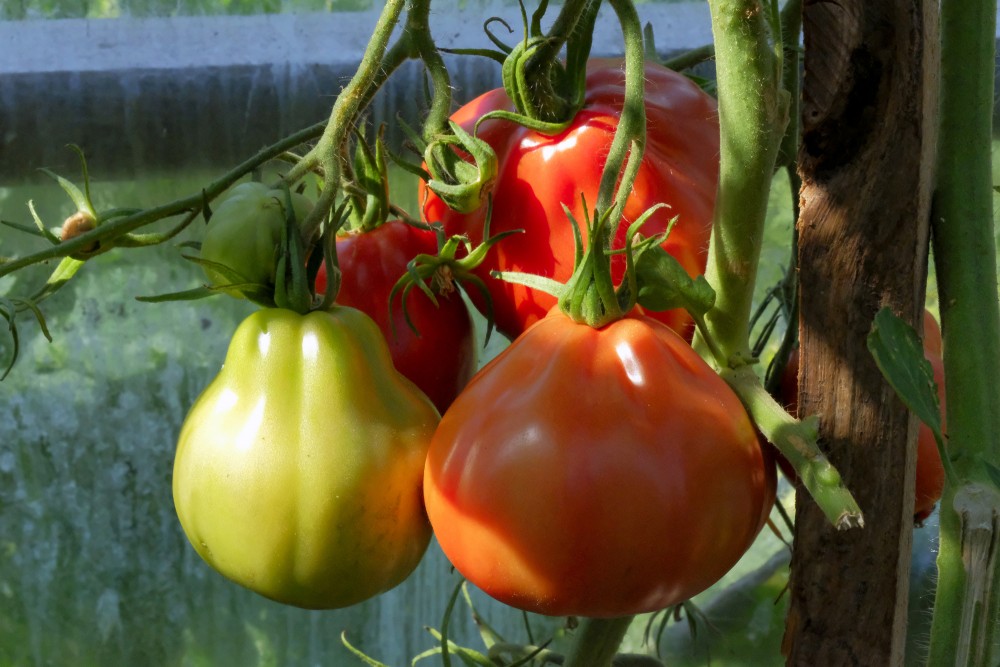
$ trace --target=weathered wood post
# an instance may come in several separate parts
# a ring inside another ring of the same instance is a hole
[[[803,11],[805,77],[801,112],[799,254],[801,320],[800,415],[819,415],[822,445],[862,507],[867,527],[839,534],[808,499],[797,504],[790,601],[784,648],[789,665],[903,665],[912,523],[916,423],[882,377],[865,345],[875,313],[885,305],[918,327],[924,299],[935,126],[937,54],[936,3],[925,0],[806,2]]]

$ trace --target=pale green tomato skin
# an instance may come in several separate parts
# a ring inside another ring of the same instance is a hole
[[[173,475],[173,495],[178,518],[190,542],[205,561],[229,579],[273,600],[315,610],[350,606],[397,586],[416,568],[432,536],[422,500],[423,461],[440,416],[428,398],[393,368],[388,348],[376,324],[360,311],[340,306],[303,315],[280,309],[264,309],[248,317],[235,331],[223,368],[191,408],[179,436]]]
[[[257,182],[246,182],[235,186],[214,211],[206,228],[201,247],[201,258],[226,266],[242,275],[248,283],[273,287],[282,232],[285,222],[285,192]],[[313,207],[309,199],[299,193],[291,193],[292,204],[297,221],[301,221]],[[230,278],[206,266],[204,271],[211,285],[221,287],[234,283]],[[235,288],[223,290],[235,297],[244,297],[242,289]]]

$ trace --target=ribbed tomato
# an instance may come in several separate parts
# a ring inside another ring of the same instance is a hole
[[[692,597],[718,580],[744,554],[765,522],[775,497],[774,461],[761,446],[743,406],[728,385],[673,331],[653,319],[637,314],[596,329],[574,322],[555,308],[478,373],[445,414],[433,438],[425,467],[424,492],[427,512],[443,552],[469,581],[505,604],[542,614],[613,617],[660,609]]]
[[[588,65],[585,104],[565,130],[551,137],[508,120],[491,119],[480,124],[477,136],[490,144],[498,156],[498,177],[494,186],[491,234],[520,229],[525,232],[505,239],[492,249],[477,273],[489,286],[497,329],[513,338],[545,315],[556,301],[543,292],[489,277],[492,270],[526,272],[566,281],[572,273],[574,253],[573,229],[562,208],[565,204],[583,227],[582,192],[590,208],[595,204],[601,175],[623,105],[625,85],[623,62],[616,60],[593,60]],[[719,133],[716,102],[687,78],[651,62],[645,67],[647,138],[643,162],[632,189],[615,244],[622,248],[628,223],[654,204],[664,202],[670,207],[654,214],[642,231],[647,236],[663,231],[676,215],[678,221],[664,247],[693,275],[704,272],[718,175]],[[421,184],[424,219],[442,222],[448,235],[465,234],[475,243],[482,241],[486,207],[465,216],[449,209],[443,201]],[[503,88],[479,96],[458,110],[451,118],[470,133],[480,117],[493,110],[514,110]],[[651,314],[683,334],[691,334],[691,320],[685,311]],[[617,282],[624,273],[624,257],[618,256],[613,259],[613,278]]]
[[[190,409],[179,436],[173,474],[173,496],[179,520],[192,546],[205,561],[227,578],[278,602],[313,609],[349,607],[400,584],[418,564],[432,536],[421,500],[422,474],[427,447],[440,416],[425,396],[393,369],[385,344],[372,320],[357,310],[340,306],[303,315],[283,309],[264,309],[249,316],[234,333],[223,368]]]

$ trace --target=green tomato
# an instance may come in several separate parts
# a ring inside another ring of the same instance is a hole
[[[356,309],[337,306],[305,315],[282,309],[264,309],[248,317],[235,331],[222,370],[193,405],[180,432],[174,467],[173,492],[176,511],[187,537],[201,557],[226,577],[273,600],[310,609],[340,608],[363,601],[401,583],[418,564],[432,535],[422,501],[423,461],[440,416],[428,398],[393,368],[389,350],[375,322]]]
[[[203,267],[212,286],[223,287],[239,282],[261,285],[273,292],[278,255],[285,218],[285,192],[257,182],[246,182],[238,185],[224,198],[213,213],[205,231],[201,248],[201,258],[226,267],[236,272],[243,279],[238,281],[209,266]],[[301,221],[312,208],[312,203],[303,194],[291,193],[292,204],[297,222]],[[247,297],[250,288],[234,288],[223,290],[235,297]]]

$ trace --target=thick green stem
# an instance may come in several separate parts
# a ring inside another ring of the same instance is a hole
[[[938,179],[932,216],[935,267],[940,295],[940,310],[944,340],[944,368],[949,399],[947,406],[948,451],[961,485],[958,489],[947,483],[941,503],[939,574],[931,641],[930,664],[993,665],[989,649],[979,656],[969,648],[977,644],[992,647],[998,616],[998,569],[986,570],[992,594],[981,609],[969,592],[984,584],[971,579],[975,550],[970,512],[959,509],[955,500],[976,482],[994,489],[986,467],[1000,460],[1000,396],[995,387],[1000,371],[1000,310],[997,303],[991,164],[992,121],[995,57],[995,4],[984,0],[942,0],[941,7],[942,50]],[[962,635],[967,629],[976,632],[979,638]],[[997,529],[995,508],[992,523],[979,519]]]
[[[574,636],[574,643],[562,667],[609,667],[634,617],[624,617],[608,619],[583,619]]]
[[[839,529],[863,525],[863,518],[856,502],[843,486],[838,472],[828,463],[818,448],[816,428],[791,418],[770,398],[749,366],[754,363],[749,343],[749,325],[771,181],[788,119],[790,96],[781,86],[783,52],[772,44],[768,18],[773,18],[773,6],[762,0],[709,0],[717,63],[720,128],[720,175],[706,275],[717,293],[715,305],[705,316],[706,329],[718,348],[714,354],[723,361],[722,377],[730,383],[767,438],[780,448],[795,466],[805,486],[830,521]]]
[[[789,96],[780,86],[781,64],[770,41],[766,12],[760,0],[709,0],[717,62],[720,127],[721,133],[720,177],[706,277],[717,291],[716,305],[706,316],[708,328],[733,367],[750,362],[748,327],[763,233],[769,190],[779,146],[788,118]]]

